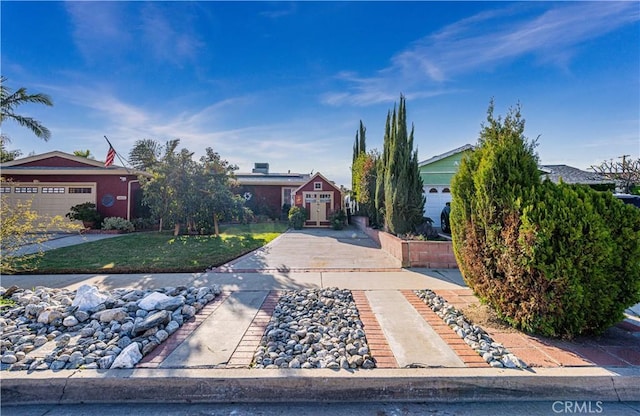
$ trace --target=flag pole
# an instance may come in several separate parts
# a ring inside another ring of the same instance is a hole
[[[123,165],[123,166],[129,173],[129,169],[125,164],[125,162],[120,155],[115,149],[105,134],[104,136],[105,140],[106,140],[110,147],[111,148],[113,149],[116,155]]]

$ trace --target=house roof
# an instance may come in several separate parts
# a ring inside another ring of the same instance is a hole
[[[295,192],[296,193],[309,183],[310,183],[318,178],[322,179],[330,185],[336,190],[339,192],[341,192],[340,188],[338,186],[337,187],[333,181],[331,181],[325,177],[319,172],[315,174],[296,189]]]
[[[6,162],[0,164],[1,174],[10,175],[108,175],[149,175],[144,172],[116,165],[105,167],[103,162],[74,155],[59,151],[53,151],[45,153],[26,157]],[[59,166],[54,163],[47,163],[55,159],[64,159],[75,163],[75,166]]]
[[[474,146],[470,144],[466,144],[462,146],[439,155],[434,156],[421,162],[419,162],[418,166],[421,167],[426,165],[431,164],[456,154],[461,153],[468,150],[473,150]]]
[[[291,173],[235,173],[234,178],[238,185],[272,185],[297,187],[302,184],[306,183],[310,176],[309,174]]]
[[[561,181],[568,184],[583,184],[587,185],[606,184],[614,184],[616,181],[606,178],[605,176],[595,172],[584,171],[577,168],[566,165],[540,165],[539,168],[543,175],[554,183],[558,183]]]

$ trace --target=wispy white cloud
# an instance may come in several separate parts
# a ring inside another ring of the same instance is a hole
[[[126,2],[72,2],[65,2],[66,9],[71,18],[74,43],[85,59],[90,62],[98,62],[108,59],[127,58],[132,53],[150,53],[150,57],[158,62],[182,65],[185,60],[190,61],[196,58],[198,53],[204,45],[191,28],[190,21],[193,17],[188,8],[180,8],[180,15],[170,14],[162,3]],[[136,44],[141,45],[141,50],[133,50]],[[130,8],[139,9],[132,14]]]
[[[345,72],[338,74],[336,78],[346,86],[342,91],[325,93],[321,98],[323,103],[331,105],[367,105],[395,99],[400,90],[406,94],[420,97],[450,93],[443,86],[454,80],[458,76],[481,70],[490,70],[526,55],[535,56],[539,62],[563,67],[569,62],[582,42],[600,37],[621,27],[640,20],[640,10],[635,2],[578,2],[569,4],[557,3],[540,11],[539,4],[520,4],[478,14],[452,24],[415,42],[391,58],[389,66],[379,70],[374,75],[361,75]]]

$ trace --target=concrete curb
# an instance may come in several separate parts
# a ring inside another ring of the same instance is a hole
[[[530,400],[563,400],[640,401],[640,368],[573,367],[569,368],[541,368],[531,371],[495,369],[450,368],[422,369],[378,369],[365,371],[301,370],[201,369],[74,370],[33,372],[29,374],[8,372],[2,373],[1,394],[3,405],[27,404],[58,404],[124,402],[148,403],[293,402],[390,401],[439,402],[476,402]]]

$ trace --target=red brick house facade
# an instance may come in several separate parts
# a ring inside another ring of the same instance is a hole
[[[113,165],[106,168],[102,162],[57,151],[53,151],[0,164],[1,188],[2,198],[9,202],[31,200],[33,210],[44,216],[66,215],[72,206],[86,202],[94,203],[102,217],[120,217],[130,220],[135,217],[135,196],[140,190],[138,175],[145,173]]]
[[[295,206],[306,208],[307,218],[304,225],[306,227],[329,227],[331,224],[329,220],[331,214],[338,211],[342,210],[342,192],[335,184],[327,179],[318,172],[304,184],[294,191]]]
[[[308,181],[310,175],[297,173],[270,173],[268,163],[256,163],[255,167],[251,173],[235,173],[235,180],[237,187],[233,188],[235,193],[243,196],[246,202],[245,205],[251,209],[257,215],[263,215],[275,219],[285,219],[288,212],[288,208],[293,204],[293,194],[297,188]],[[285,210],[282,207],[286,205]]]

